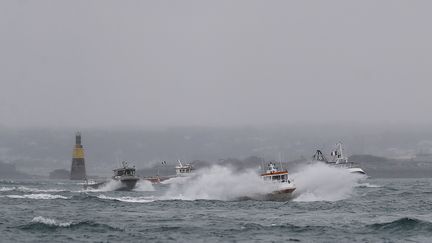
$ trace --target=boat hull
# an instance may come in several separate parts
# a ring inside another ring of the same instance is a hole
[[[289,200],[293,198],[293,192],[294,192],[296,188],[284,188],[286,189],[282,189],[274,191],[273,192],[266,195],[265,198],[266,200],[277,201],[284,201]]]
[[[117,187],[113,190],[116,191],[129,191],[134,189],[139,179],[140,178],[130,178],[128,179],[114,179],[112,180],[120,182],[120,186]],[[84,184],[83,187],[84,190],[94,190],[101,189],[106,186],[108,185],[109,181],[104,181],[106,182],[102,182],[91,184]]]
[[[121,183],[121,187],[117,189],[115,190],[117,191],[129,191],[134,189],[139,179],[137,178],[133,178],[129,179],[125,179],[119,180]]]
[[[365,175],[366,173],[360,168],[352,167],[354,168],[347,168],[350,173],[361,174]]]

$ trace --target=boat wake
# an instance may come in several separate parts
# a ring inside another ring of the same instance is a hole
[[[323,163],[319,162],[305,166],[301,171],[291,175],[298,189],[294,193],[295,197],[294,201],[302,202],[319,201],[336,201],[345,199],[352,195],[354,188],[358,185],[358,181],[364,177],[359,174],[354,174],[343,168],[340,168],[329,166]]]
[[[110,180],[106,182],[102,185],[97,188],[90,188],[90,187],[84,190],[84,191],[93,192],[102,192],[111,191],[115,191],[121,188],[122,186],[121,182],[116,180],[110,179],[112,180]]]
[[[364,188],[380,188],[383,186],[377,185],[376,185],[368,183],[360,183],[362,184],[358,184],[357,187]]]
[[[98,195],[100,196],[96,196],[100,199],[107,200],[111,200],[123,202],[136,203],[146,203],[155,201],[156,200],[152,197],[131,197],[127,196],[123,197],[111,197],[103,195]]]

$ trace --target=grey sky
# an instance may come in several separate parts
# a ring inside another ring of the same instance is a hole
[[[355,121],[366,122],[432,122],[432,28],[431,1],[165,1],[47,1],[5,0],[0,2],[0,124],[11,126],[79,126],[84,127],[107,126],[203,125],[250,125],[275,123]],[[339,108],[343,109],[341,115],[334,112]]]

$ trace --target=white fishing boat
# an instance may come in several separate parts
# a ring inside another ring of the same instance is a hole
[[[319,161],[327,163],[327,164],[335,167],[344,168],[348,170],[349,172],[353,173],[362,174],[366,174],[365,171],[353,162],[350,162],[347,157],[344,156],[342,143],[339,142],[336,146],[336,150],[332,151],[331,154],[332,159],[328,160],[324,155],[321,150],[317,150],[313,157],[314,161]]]
[[[175,168],[176,172],[176,176],[178,177],[182,177],[189,176],[193,174],[194,168],[191,163],[184,164],[183,165],[179,159],[178,162],[179,163]]]
[[[267,182],[276,184],[277,189],[266,195],[266,198],[273,200],[285,200],[291,198],[293,193],[296,188],[294,184],[288,177],[288,171],[286,170],[278,169],[275,164],[270,162],[265,172],[261,174],[262,179]]]

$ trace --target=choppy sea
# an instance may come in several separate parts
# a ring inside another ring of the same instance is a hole
[[[100,190],[84,191],[80,181],[41,180],[0,180],[0,242],[290,242],[432,242],[432,179],[389,179],[369,178],[352,175],[342,169],[330,168],[319,165],[311,165],[291,175],[297,187],[292,199],[285,201],[264,201],[254,199],[253,195],[264,190],[252,171],[240,172],[228,168],[216,167],[204,171],[192,178],[182,179],[174,179],[155,186],[142,180],[134,191],[114,191],[114,184]],[[252,196],[245,200],[243,196]]]

